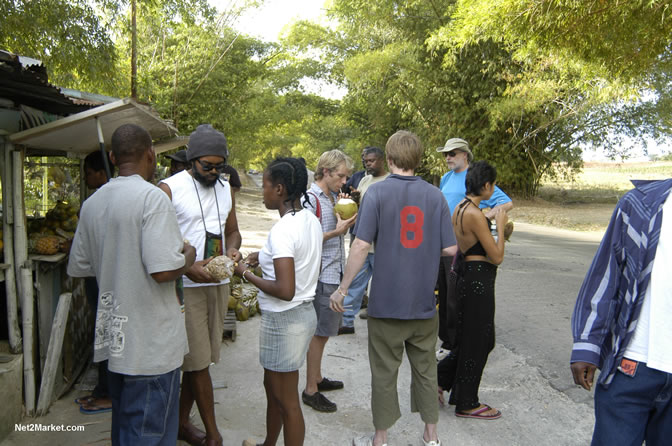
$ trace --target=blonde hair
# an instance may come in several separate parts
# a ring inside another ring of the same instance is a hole
[[[388,161],[393,163],[398,168],[404,170],[415,170],[420,163],[423,155],[423,148],[420,139],[414,134],[405,130],[400,130],[391,136],[386,143],[385,150]]]
[[[351,158],[343,152],[337,149],[335,149],[323,153],[320,157],[314,175],[314,180],[321,180],[324,176],[324,169],[331,171],[336,170],[341,164],[345,163],[348,171],[352,171],[354,164]]]

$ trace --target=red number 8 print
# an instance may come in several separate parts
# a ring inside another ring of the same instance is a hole
[[[424,223],[424,214],[421,209],[415,206],[405,206],[400,213],[401,223],[401,229],[400,240],[403,247],[408,248],[417,248],[423,242],[423,234],[422,227]],[[409,222],[409,216],[414,216],[414,222]],[[409,240],[408,236],[409,232],[413,234],[413,238]]]

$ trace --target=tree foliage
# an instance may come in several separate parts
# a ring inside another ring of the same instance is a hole
[[[0,48],[14,53],[39,59],[48,67],[52,83],[76,88],[84,84],[109,86],[108,79],[108,71],[115,58],[114,44],[101,18],[94,9],[91,3],[85,0],[3,0],[0,4]]]
[[[343,82],[350,91],[343,101],[343,110],[354,129],[353,134],[360,145],[382,140],[401,127],[417,132],[427,144],[425,163],[420,170],[427,175],[440,175],[446,168],[434,149],[450,137],[460,136],[470,141],[476,157],[487,159],[499,167],[499,180],[509,191],[530,195],[535,194],[542,176],[580,167],[582,144],[617,142],[619,137],[663,136],[669,127],[669,99],[659,93],[669,90],[669,70],[665,70],[670,35],[667,22],[652,24],[654,16],[667,10],[657,2],[637,3],[639,8],[621,1],[599,2],[539,1],[417,0],[334,0],[330,11],[340,24],[337,31],[312,32],[313,40],[295,38],[293,42],[300,51],[312,46],[322,49],[324,61],[332,66],[333,79]],[[631,27],[620,37],[608,23],[617,15]],[[526,19],[514,20],[513,6],[528,7]],[[619,64],[604,58],[624,53],[632,63]],[[596,29],[602,34],[596,38],[590,33]],[[605,8],[598,15],[598,3]],[[648,54],[638,54],[636,47]]]

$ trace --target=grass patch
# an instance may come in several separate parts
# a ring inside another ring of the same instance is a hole
[[[581,203],[592,204],[596,203],[609,204],[616,204],[623,195],[633,187],[631,180],[639,179],[643,180],[664,179],[672,177],[672,162],[649,162],[645,163],[586,163],[583,171],[571,181],[545,181],[539,189],[539,198],[550,202],[568,204],[577,204]]]
[[[624,194],[633,188],[631,180],[637,179],[646,180],[672,178],[672,162],[647,162],[645,163],[586,163],[582,172],[571,181],[544,182],[540,188],[538,197],[531,200],[514,199],[514,208],[510,214],[514,220],[529,223],[580,231],[605,231],[615,205]]]

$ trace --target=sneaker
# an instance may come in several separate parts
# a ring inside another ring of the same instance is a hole
[[[440,361],[450,354],[450,350],[442,348],[441,348],[436,352],[436,356],[437,362]]]
[[[318,391],[322,392],[343,389],[345,384],[341,381],[333,380],[323,377],[322,381],[317,384]]]
[[[318,392],[312,395],[307,395],[304,390],[302,393],[302,399],[303,403],[309,406],[318,411],[328,413],[337,411],[337,405],[326,398],[322,393]]]
[[[364,320],[368,319],[368,310],[365,308],[361,310],[359,314],[360,319],[364,319]]]
[[[353,325],[352,327],[346,326],[341,326],[338,331],[338,335],[353,334],[355,334],[355,329]]]
[[[372,435],[368,436],[364,436],[352,439],[352,446],[373,446],[374,444],[373,442],[374,436]],[[387,446],[387,443],[385,443],[381,446]]]

